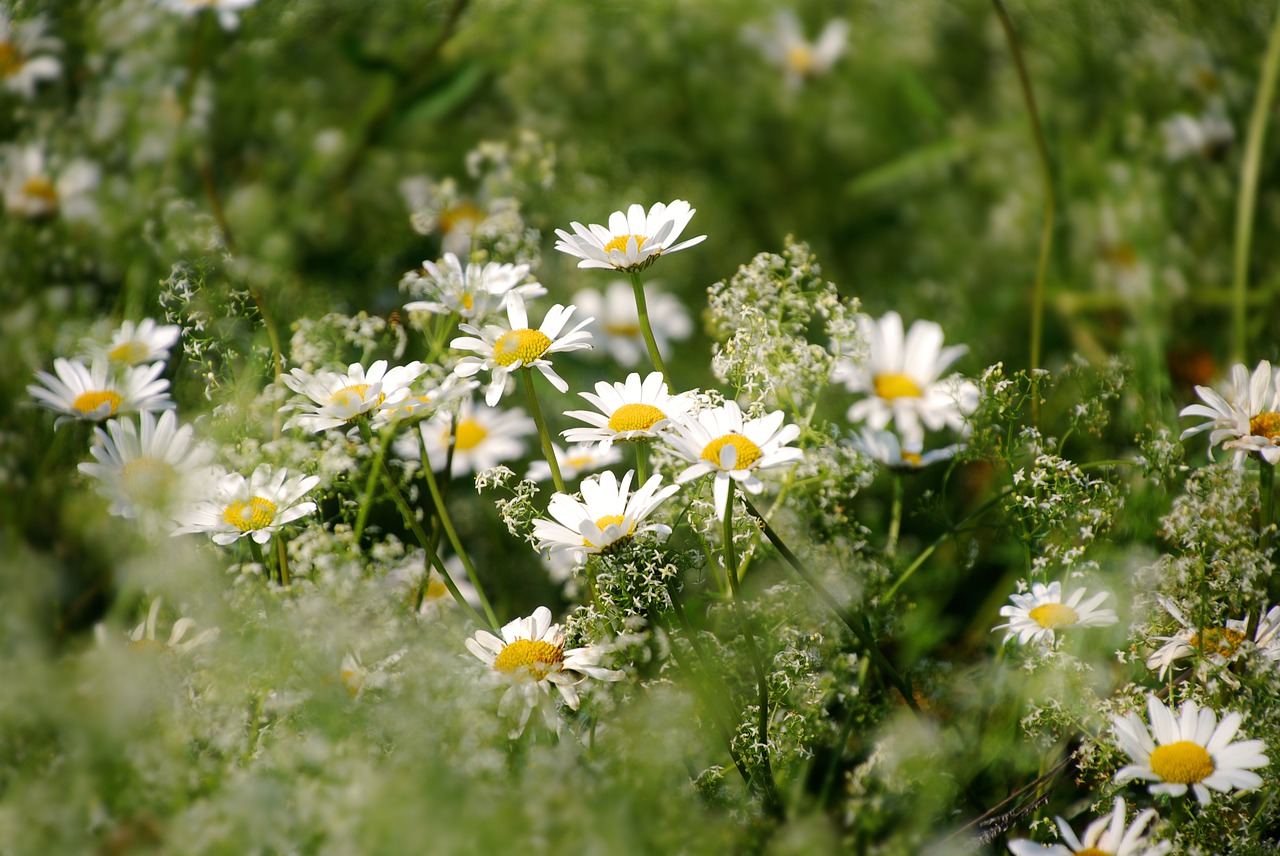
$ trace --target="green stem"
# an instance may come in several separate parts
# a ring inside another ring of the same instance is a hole
[[[674,392],[675,388],[663,362],[650,324],[644,287],[638,272],[634,271],[630,275],[640,328],[653,365],[662,375],[670,391]]]
[[[632,444],[635,449],[637,484],[642,486],[647,478],[647,464],[648,442],[638,441]]]
[[[887,591],[883,599],[886,602],[890,601],[895,593],[926,560],[947,540],[953,536],[959,527],[968,521],[984,513],[1012,492],[1012,488],[1006,488],[999,493],[986,501],[960,519],[922,551],[903,572]]]
[[[1272,546],[1274,537],[1275,511],[1275,466],[1263,460],[1260,463],[1261,522],[1260,550],[1267,559],[1272,559]],[[1280,597],[1280,574],[1273,573],[1268,586],[1270,598],[1273,602]]]
[[[270,566],[266,563],[261,546],[250,536],[246,538],[253,561],[262,567],[269,582],[272,577]]]
[[[396,424],[393,420],[380,434],[374,451],[375,456],[367,478],[364,494],[358,510],[353,535],[353,543],[358,547],[365,528],[372,503],[375,486],[384,466],[385,452],[390,440],[390,434],[395,431]],[[362,437],[367,445],[374,446],[371,428],[366,418],[359,418],[357,422]]]
[[[519,372],[526,391],[530,409],[538,431],[544,453],[550,468],[556,490],[561,493],[567,493],[559,467],[553,444],[534,390],[531,370],[524,369]]]
[[[893,489],[891,516],[885,552],[890,557],[895,556],[898,543],[903,507],[904,486],[902,474],[896,471],[892,473]]]
[[[1247,349],[1247,314],[1248,266],[1264,140],[1275,93],[1277,74],[1280,69],[1280,14],[1276,14],[1260,76],[1258,89],[1250,119],[1245,149],[1241,164],[1240,191],[1237,197],[1236,225],[1233,258],[1232,296],[1233,316],[1233,362],[1244,363]]]
[[[479,578],[458,536],[444,501],[439,485],[429,461],[424,459],[423,470],[436,510],[438,518],[455,553],[462,562],[469,579],[476,590],[482,606],[489,621],[494,628],[500,627],[496,616],[484,591]],[[435,555],[433,549],[428,546],[428,553]],[[430,539],[425,539],[424,545],[430,545]]]
[[[287,552],[287,546],[283,537],[281,536],[274,539],[277,564],[277,570],[281,586],[288,587],[291,580]]]

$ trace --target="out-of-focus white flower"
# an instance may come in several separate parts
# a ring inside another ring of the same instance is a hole
[[[626,212],[616,211],[610,215],[608,228],[594,223],[587,227],[576,221],[570,223],[575,235],[558,228],[555,232],[560,239],[554,249],[582,259],[578,264],[579,268],[615,269],[629,272],[643,270],[665,253],[673,253],[705,241],[705,235],[675,243],[695,212],[685,200],[675,200],[669,204],[654,203],[647,213],[641,204],[632,204]]]
[[[1053,581],[1047,585],[1033,582],[1029,593],[1011,595],[1012,604],[1001,607],[1000,614],[1008,618],[1008,622],[994,627],[993,631],[1007,629],[1004,643],[1016,637],[1020,644],[1036,643],[1044,645],[1054,644],[1056,632],[1071,627],[1090,627],[1114,625],[1119,621],[1114,609],[1098,609],[1099,604],[1109,596],[1109,592],[1100,592],[1085,600],[1086,588],[1077,588],[1064,601],[1061,582]]]
[[[55,425],[74,420],[101,421],[125,413],[170,410],[175,406],[168,394],[169,380],[158,377],[164,369],[164,364],[159,362],[143,366],[130,366],[119,372],[110,372],[107,360],[97,360],[91,366],[59,358],[54,361],[55,376],[39,370],[34,375],[40,383],[28,385],[27,390],[44,407],[62,415],[56,420]]]
[[[561,433],[569,441],[585,443],[597,442],[603,450],[618,442],[650,441],[669,429],[672,423],[685,417],[694,405],[692,397],[686,393],[670,395],[662,373],[654,371],[642,380],[638,373],[630,373],[623,383],[597,382],[595,394],[584,392],[579,395],[598,408],[598,412],[586,411],[566,411],[565,415],[587,423],[591,426],[568,429]]]
[[[1142,834],[1158,813],[1153,809],[1149,808],[1138,813],[1131,824],[1126,826],[1127,805],[1122,798],[1116,797],[1112,813],[1090,823],[1082,837],[1078,838],[1067,822],[1060,817],[1056,818],[1057,826],[1066,844],[1041,845],[1025,839],[1016,839],[1008,842],[1008,849],[1016,856],[1070,856],[1077,853],[1086,856],[1163,856],[1173,848],[1172,841],[1152,842]]]
[[[796,90],[806,78],[826,75],[846,49],[849,27],[845,20],[838,18],[828,22],[816,41],[811,43],[805,39],[801,22],[792,9],[779,9],[774,16],[771,27],[755,24],[743,28],[743,37],[746,42],[758,48],[767,60],[783,71],[788,88]]]
[[[6,11],[0,7],[0,77],[5,87],[29,100],[33,98],[40,82],[44,80],[56,80],[61,76],[62,68],[60,61],[47,53],[61,49],[61,41],[45,34],[45,21],[39,17],[19,22],[12,21]]]
[[[578,443],[566,450],[553,442],[552,446],[563,479],[570,480],[585,472],[592,471],[621,462],[622,458],[621,450],[612,447],[604,448],[594,443]],[[535,460],[531,464],[526,477],[535,481],[545,481],[551,478],[551,468],[546,460]]]
[[[1163,680],[1167,671],[1179,660],[1200,654],[1206,666],[1221,667],[1254,650],[1262,657],[1273,664],[1280,661],[1280,606],[1273,607],[1261,617],[1251,642],[1247,637],[1248,619],[1229,619],[1221,626],[1205,627],[1201,633],[1172,600],[1157,594],[1157,598],[1165,610],[1179,622],[1181,629],[1172,636],[1154,637],[1164,644],[1147,658],[1147,668],[1158,670],[1158,677]],[[1224,675],[1230,683],[1236,683],[1233,678]]]
[[[442,314],[455,314],[466,320],[483,320],[503,307],[509,294],[516,293],[526,300],[546,295],[546,288],[536,281],[525,281],[529,271],[529,265],[493,263],[482,265],[471,263],[464,268],[458,257],[452,253],[446,253],[439,263],[424,261],[422,269],[408,272],[401,280],[401,288],[413,295],[428,298],[407,303],[404,308],[411,312],[417,311]]]
[[[411,176],[400,182],[400,192],[411,212],[410,220],[414,230],[422,235],[441,234],[442,253],[463,257],[470,257],[473,233],[483,218],[483,213],[474,202],[460,195],[455,181],[449,177],[438,183],[425,176]]]
[[[65,220],[86,220],[95,217],[97,210],[92,195],[100,181],[100,171],[97,166],[83,159],[70,160],[55,171],[46,161],[44,150],[39,145],[29,145],[21,148],[11,147],[4,152],[3,165],[3,191],[6,211],[12,215],[34,220],[58,214]]]
[[[195,620],[184,616],[175,621],[166,641],[160,642],[157,635],[158,620],[163,598],[156,597],[151,603],[146,619],[128,633],[131,648],[138,650],[154,650],[179,654],[184,654],[194,648],[207,643],[217,638],[220,632],[218,628],[208,628],[188,639],[187,633],[196,626]]]
[[[207,10],[216,13],[220,24],[224,30],[232,31],[239,27],[239,12],[254,5],[257,0],[160,0],[163,7],[186,17],[190,17]]]
[[[313,501],[298,501],[319,483],[319,476],[292,475],[286,468],[273,469],[269,464],[261,464],[247,479],[238,472],[221,472],[213,480],[209,498],[198,502],[179,512],[175,517],[181,525],[173,531],[174,536],[189,533],[209,533],[216,544],[227,545],[247,535],[258,544],[266,544],[272,535],[287,523],[314,512],[318,506]]]
[[[371,414],[377,422],[383,413],[397,410],[410,395],[410,386],[428,367],[417,361],[387,370],[387,360],[377,360],[366,371],[359,363],[350,364],[346,374],[326,371],[313,374],[297,368],[281,378],[285,385],[305,398],[281,407],[281,411],[294,410],[302,411],[285,422],[284,428],[298,426],[311,433],[346,425],[364,414]]]
[[[395,453],[404,460],[421,459],[420,443],[426,448],[430,465],[435,472],[443,469],[452,447],[452,477],[481,471],[524,456],[526,444],[525,438],[536,432],[536,423],[519,408],[506,409],[472,404],[471,399],[464,399],[455,418],[443,412],[420,424],[419,431],[398,438],[394,444]]]
[[[354,698],[360,698],[367,690],[384,688],[394,676],[392,669],[402,660],[408,649],[401,648],[390,655],[366,667],[360,655],[355,652],[349,652],[344,655],[339,672],[340,679],[349,694]]]
[[[1242,364],[1232,366],[1230,389],[1223,395],[1207,386],[1196,386],[1195,391],[1205,404],[1192,404],[1180,410],[1180,416],[1199,416],[1210,420],[1182,431],[1182,440],[1209,430],[1210,457],[1215,446],[1235,450],[1235,465],[1241,465],[1247,452],[1254,451],[1269,464],[1280,462],[1280,370],[1274,370],[1268,361],[1261,361],[1252,373]]]
[[[112,334],[108,343],[90,339],[83,341],[82,346],[93,359],[105,359],[118,366],[126,366],[167,361],[170,350],[180,337],[182,329],[176,325],[159,325],[154,319],[146,318],[139,322],[125,321]]]
[[[1208,157],[1220,152],[1234,141],[1235,133],[1231,121],[1219,110],[1210,109],[1197,118],[1185,113],[1177,113],[1160,124],[1165,143],[1165,158],[1172,163],[1190,156]]]
[[[548,513],[555,520],[537,519],[533,523],[539,549],[548,552],[568,552],[580,564],[590,555],[607,552],[625,540],[647,532],[663,535],[671,534],[669,525],[643,522],[662,502],[678,490],[677,484],[661,487],[662,475],[654,474],[632,494],[629,490],[635,471],[627,471],[620,484],[612,472],[585,479],[581,486],[581,501],[565,493],[554,493],[548,505]]]
[[[619,365],[628,368],[648,359],[647,347],[642,334],[633,291],[629,282],[618,280],[609,284],[603,293],[594,289],[582,289],[574,295],[573,302],[582,312],[595,318],[588,329],[594,340],[603,344],[600,353],[607,352]],[[651,329],[659,351],[663,353],[669,340],[685,340],[692,334],[693,326],[689,313],[682,303],[672,295],[653,289],[653,283],[646,283],[646,299]]]
[[[208,476],[207,465],[213,456],[209,446],[192,444],[193,428],[189,425],[178,426],[174,411],[165,411],[158,419],[150,412],[139,413],[140,422],[136,424],[130,419],[109,419],[104,428],[94,427],[95,439],[89,451],[95,461],[79,463],[78,470],[98,480],[100,492],[110,500],[109,513],[134,519],[143,511],[154,511],[163,514],[189,500],[204,484]]]
[[[909,443],[903,444],[894,432],[887,430],[877,430],[864,427],[861,432],[853,436],[850,443],[857,451],[875,460],[892,470],[911,471],[919,470],[941,461],[949,460],[964,448],[963,444],[954,444],[924,452],[921,446]]]

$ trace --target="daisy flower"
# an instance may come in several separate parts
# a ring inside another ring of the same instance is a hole
[[[615,682],[625,676],[623,672],[602,668],[598,664],[605,651],[601,646],[588,646],[565,650],[565,637],[561,625],[551,623],[551,612],[545,607],[538,607],[531,616],[513,620],[502,627],[500,637],[481,629],[465,641],[467,649],[496,673],[512,683],[499,708],[519,715],[519,725],[514,734],[522,732],[540,691],[547,698],[553,684],[568,706],[576,710],[579,704],[578,685],[588,678]]]
[[[236,472],[220,472],[213,481],[209,499],[201,501],[182,511],[176,518],[181,525],[172,535],[200,532],[209,533],[216,544],[227,545],[247,535],[258,544],[266,544],[272,535],[287,523],[314,512],[318,507],[313,501],[299,502],[303,496],[319,484],[319,476],[292,475],[286,468],[273,469],[269,464],[262,464],[247,478]]]
[[[482,370],[490,370],[492,377],[486,395],[486,402],[492,407],[503,395],[508,374],[519,369],[537,368],[559,392],[566,392],[569,386],[554,370],[546,356],[550,354],[591,348],[590,334],[582,331],[592,319],[587,318],[561,337],[561,332],[575,310],[574,306],[555,305],[548,312],[538,330],[530,329],[523,298],[513,293],[507,302],[508,326],[486,325],[483,330],[468,324],[460,324],[459,329],[474,336],[454,338],[450,347],[478,352],[481,356],[467,356],[458,361],[454,371],[459,377],[470,377]]]
[[[584,472],[596,470],[621,462],[622,456],[620,450],[613,448],[604,448],[594,443],[576,443],[567,450],[553,443],[552,446],[563,480],[573,479]],[[540,482],[551,478],[551,468],[546,460],[536,460],[531,463],[526,478]]]
[[[158,377],[164,369],[164,364],[159,362],[144,366],[131,366],[118,373],[110,373],[108,361],[98,359],[90,366],[59,358],[54,361],[55,376],[39,370],[34,375],[40,383],[28,385],[27,390],[44,407],[62,415],[56,420],[55,426],[73,420],[101,421],[128,412],[146,412],[174,409],[168,393],[169,381]]]
[[[525,438],[537,432],[536,423],[519,408],[506,409],[473,405],[470,399],[464,399],[456,417],[443,413],[421,423],[417,433],[398,438],[394,444],[395,453],[404,460],[421,460],[420,439],[427,452],[430,465],[434,471],[443,470],[452,445],[452,477],[482,471],[523,456],[526,448]]]
[[[138,517],[142,510],[165,511],[188,498],[201,482],[212,454],[210,447],[192,444],[193,428],[189,425],[179,426],[174,411],[166,411],[158,417],[149,412],[139,413],[139,424],[127,419],[109,419],[104,428],[94,427],[95,438],[89,452],[95,461],[79,463],[79,471],[98,479],[100,492],[110,500],[109,513],[129,518]]]
[[[220,24],[224,30],[229,31],[237,29],[239,25],[238,12],[254,5],[257,0],[161,0],[163,6],[169,10],[186,17],[191,17],[205,10],[216,12]]]
[[[1061,582],[1055,581],[1047,585],[1037,582],[1032,584],[1030,592],[1010,595],[1014,605],[1001,606],[1000,615],[1010,618],[1008,622],[994,627],[992,632],[1005,628],[1007,632],[1002,644],[1016,637],[1020,645],[1035,642],[1042,645],[1053,645],[1057,631],[1070,627],[1109,626],[1119,622],[1113,609],[1098,609],[1099,604],[1109,596],[1108,592],[1100,592],[1085,600],[1086,588],[1077,588],[1064,602]]]
[[[948,427],[961,432],[965,426],[965,417],[976,409],[979,393],[977,385],[956,375],[940,380],[941,374],[968,349],[962,345],[942,348],[943,330],[937,323],[917,320],[904,336],[902,318],[892,310],[877,322],[865,317],[858,319],[869,348],[864,364],[858,365],[847,359],[838,359],[832,374],[832,381],[842,381],[849,391],[868,396],[849,407],[847,417],[852,422],[865,422],[874,430],[884,429],[891,421],[906,442],[922,444],[924,429],[937,430]]]
[[[178,654],[184,654],[196,647],[216,639],[220,632],[218,628],[208,628],[188,639],[186,634],[196,626],[196,622],[188,617],[180,617],[174,622],[166,641],[160,642],[157,635],[159,613],[162,605],[162,598],[157,597],[151,602],[146,619],[128,633],[131,648],[138,650],[153,650]]]
[[[410,221],[413,229],[422,235],[440,234],[442,251],[461,257],[470,255],[473,234],[484,219],[483,213],[477,204],[461,195],[453,178],[447,178],[438,183],[425,176],[418,175],[403,179],[399,188],[401,195],[411,212]]]
[[[180,337],[182,329],[176,325],[158,325],[154,319],[146,318],[139,322],[125,321],[113,333],[108,343],[104,344],[95,340],[85,340],[81,345],[93,359],[105,359],[117,366],[130,366],[144,363],[163,362],[168,359],[170,350]]]
[[[4,9],[0,8],[0,78],[6,88],[29,100],[33,98],[36,90],[42,80],[55,80],[60,77],[62,70],[60,61],[45,53],[60,49],[61,43],[58,39],[45,35],[45,22],[39,17],[18,23],[11,21]]]
[[[922,469],[934,463],[951,459],[964,448],[962,444],[953,444],[923,453],[921,444],[909,443],[903,444],[893,431],[864,428],[861,432],[853,437],[850,442],[854,449],[892,470],[911,471]]]
[[[482,265],[471,263],[464,268],[455,253],[446,253],[439,264],[424,260],[422,270],[408,272],[401,280],[401,288],[414,295],[429,298],[408,303],[404,308],[411,312],[417,311],[439,314],[455,314],[467,320],[482,319],[499,310],[509,294],[516,293],[526,300],[546,295],[546,289],[538,282],[525,282],[530,265],[491,263]]]
[[[5,153],[3,189],[5,208],[10,214],[32,220],[59,214],[66,220],[84,220],[92,218],[97,212],[91,194],[99,185],[100,173],[98,167],[83,159],[71,160],[54,173],[47,164],[43,149],[36,144],[19,149],[11,148]]]
[[[1236,450],[1235,463],[1239,467],[1247,451],[1257,451],[1262,458],[1272,465],[1280,461],[1280,390],[1280,371],[1273,370],[1269,361],[1261,361],[1252,373],[1242,364],[1235,364],[1231,369],[1230,388],[1224,395],[1206,386],[1195,386],[1195,392],[1205,404],[1192,404],[1181,410],[1179,416],[1197,416],[1210,420],[1182,431],[1182,440],[1209,430],[1210,457],[1214,447],[1219,445]]]
[[[623,383],[597,382],[595,394],[584,392],[578,394],[595,406],[598,411],[565,411],[566,416],[588,423],[591,427],[571,428],[561,433],[568,441],[583,443],[597,442],[602,449],[608,449],[614,442],[650,441],[665,432],[672,423],[685,417],[695,404],[689,393],[670,395],[662,373],[654,371],[642,380],[638,373],[630,373]]]
[[[305,399],[283,406],[280,411],[293,410],[303,411],[287,420],[284,428],[298,426],[309,432],[317,432],[345,425],[366,414],[377,416],[396,409],[410,396],[410,384],[426,371],[427,366],[417,361],[388,370],[386,360],[377,360],[366,371],[359,363],[352,363],[345,374],[328,371],[312,374],[297,368],[281,378],[285,385]]]
[[[619,364],[628,368],[648,359],[647,347],[644,340],[631,284],[621,280],[614,280],[603,293],[594,289],[582,289],[574,295],[573,302],[584,314],[591,315],[595,320],[588,328],[595,341],[603,343],[603,349]],[[654,290],[650,282],[646,286],[648,311],[653,335],[659,351],[664,351],[669,340],[685,340],[692,334],[693,326],[688,311],[678,299],[667,293]]]
[[[561,229],[555,230],[559,239],[555,249],[581,259],[578,268],[600,268],[636,272],[648,267],[662,254],[680,251],[704,241],[705,235],[675,243],[695,212],[685,200],[675,200],[668,204],[654,203],[647,214],[641,204],[631,204],[626,212],[616,211],[610,215],[608,228],[594,223],[585,228],[580,222],[572,222],[573,235]]]
[[[749,26],[744,28],[743,37],[746,42],[758,48],[769,62],[783,70],[788,89],[797,89],[805,78],[827,74],[845,50],[849,29],[846,21],[838,18],[828,22],[816,41],[811,43],[805,39],[801,23],[795,12],[789,9],[781,9],[776,12],[771,27]]]
[[[548,513],[554,520],[538,519],[533,522],[534,534],[539,540],[538,549],[548,553],[568,551],[579,564],[590,555],[607,552],[635,536],[648,532],[666,536],[672,531],[669,526],[653,523],[642,525],[645,519],[666,499],[679,490],[677,484],[660,488],[662,475],[654,474],[632,494],[629,490],[635,471],[627,471],[620,484],[611,471],[585,479],[581,486],[581,501],[565,493],[555,493],[548,504]]]
[[[1194,623],[1188,620],[1174,602],[1165,597],[1157,595],[1160,605],[1181,624],[1181,629],[1172,636],[1158,636],[1154,639],[1166,643],[1150,655],[1146,662],[1147,667],[1158,671],[1159,678],[1163,680],[1167,671],[1179,660],[1201,654],[1208,665],[1220,667],[1247,653],[1250,648],[1255,649],[1265,659],[1273,663],[1280,662],[1280,606],[1273,607],[1260,618],[1251,644],[1248,640],[1248,619],[1229,619],[1221,626],[1207,627],[1200,633]],[[1228,677],[1229,684],[1234,682]]]
[[[366,689],[380,689],[388,685],[394,675],[391,669],[399,663],[407,652],[407,648],[403,648],[369,666],[365,666],[359,654],[355,652],[349,652],[344,655],[339,672],[340,679],[351,698],[360,698]]]
[[[1214,710],[1199,707],[1192,699],[1184,701],[1177,716],[1153,694],[1148,699],[1150,729],[1135,712],[1113,717],[1112,724],[1119,746],[1135,762],[1120,769],[1115,776],[1116,783],[1138,778],[1152,783],[1148,788],[1151,793],[1178,797],[1184,795],[1190,785],[1201,805],[1210,803],[1210,789],[1225,793],[1233,789],[1248,790],[1260,786],[1263,779],[1251,770],[1268,764],[1264,741],[1255,739],[1231,743],[1243,720],[1241,714],[1233,712],[1224,716],[1220,723]]]
[[[1190,156],[1209,157],[1222,152],[1234,141],[1235,133],[1233,125],[1220,109],[1205,111],[1199,119],[1186,113],[1178,113],[1161,123],[1160,128],[1164,138],[1164,154],[1167,161],[1175,162]]]
[[[1008,849],[1016,856],[1070,856],[1075,853],[1090,856],[1163,856],[1173,848],[1172,842],[1153,842],[1143,836],[1146,828],[1158,814],[1150,807],[1138,813],[1131,824],[1126,827],[1127,806],[1122,798],[1116,797],[1112,814],[1098,819],[1088,826],[1083,836],[1078,838],[1067,822],[1060,817],[1055,820],[1065,844],[1041,845],[1025,839],[1018,839],[1008,842]]]
[[[785,415],[781,410],[753,419],[746,419],[736,402],[730,400],[719,406],[702,411],[674,424],[674,432],[665,437],[665,441],[677,455],[692,463],[676,479],[676,484],[683,484],[708,473],[715,473],[713,492],[717,516],[723,519],[727,509],[731,480],[739,483],[747,493],[760,494],[764,484],[756,475],[757,471],[789,465],[803,458],[802,450],[786,445],[798,437],[801,429],[795,424],[782,425]]]

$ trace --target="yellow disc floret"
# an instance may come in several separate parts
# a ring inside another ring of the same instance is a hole
[[[905,374],[897,373],[877,374],[874,379],[875,394],[882,399],[890,401],[899,398],[919,398],[922,394],[922,390],[911,377]]]
[[[1108,851],[1106,851],[1093,847],[1089,847],[1081,850],[1075,851],[1075,856],[1115,856]]]
[[[26,180],[21,189],[22,195],[38,199],[55,208],[58,203],[58,194],[55,186],[48,178],[41,176],[35,176]]]
[[[1055,602],[1043,604],[1030,610],[1029,616],[1042,627],[1048,629],[1075,624],[1079,618],[1078,613],[1071,607],[1065,604]]]
[[[161,459],[149,456],[142,456],[129,461],[122,469],[122,478],[126,492],[136,502],[152,505],[162,505],[166,500],[175,480],[176,473],[172,465]]]
[[[494,345],[494,359],[499,365],[509,366],[519,360],[524,367],[537,360],[552,344],[551,339],[539,331],[526,328],[511,331],[502,335]]]
[[[1280,444],[1280,413],[1274,412],[1265,412],[1250,419],[1250,435],[1267,438],[1273,444]]]
[[[360,383],[346,386],[333,393],[328,400],[329,404],[350,410],[361,409],[371,409],[385,400],[385,395],[380,395],[376,401],[370,407],[366,407],[369,384]]]
[[[141,362],[151,353],[145,343],[134,340],[129,340],[114,348],[108,352],[108,358],[113,362],[128,365],[133,365]]]
[[[1150,764],[1152,771],[1164,781],[1183,785],[1199,783],[1214,773],[1215,767],[1212,758],[1205,748],[1194,742],[1186,740],[1156,747],[1150,754]]]
[[[114,391],[110,390],[90,391],[80,394],[74,401],[72,406],[83,414],[88,414],[98,410],[105,402],[110,404],[108,415],[115,415],[122,401],[122,397]]]
[[[797,73],[806,74],[812,71],[814,64],[813,52],[805,45],[796,45],[789,48],[786,53],[785,60],[786,66]]]
[[[762,455],[760,448],[748,438],[740,434],[728,434],[714,440],[706,446],[701,454],[701,458],[719,467],[722,449],[727,445],[733,446],[737,451],[737,459],[733,469],[741,470],[750,468]]]
[[[650,430],[657,422],[667,418],[665,413],[654,405],[639,403],[627,403],[617,408],[609,419],[608,424],[609,429],[617,432],[644,431]]]
[[[596,526],[602,531],[611,525],[620,525],[624,523],[625,519],[625,515],[604,515],[595,521]],[[610,542],[609,546],[611,547],[627,539],[634,533],[635,525],[634,520],[628,530],[617,538]],[[595,544],[584,538],[582,546],[591,547],[603,548],[607,545],[601,544]]]
[[[254,496],[247,501],[237,500],[228,505],[224,511],[222,517],[223,521],[243,532],[248,532],[262,529],[268,527],[272,523],[277,512],[277,506],[272,502],[262,497]]]
[[[0,41],[0,77],[7,77],[17,72],[23,65],[23,59],[16,47],[10,42]]]
[[[557,671],[564,658],[563,647],[541,640],[520,639],[506,645],[495,659],[493,665],[495,670],[509,674],[515,673],[521,670],[527,670],[536,680],[541,680],[552,671]]]
[[[617,236],[604,246],[604,252],[609,253],[615,250],[626,253],[629,241],[634,238],[637,250],[641,249],[649,237],[643,236],[626,234]]]
[[[1246,637],[1243,632],[1227,627],[1219,628],[1205,628],[1202,633],[1195,634],[1190,638],[1189,643],[1193,648],[1201,650],[1205,653],[1229,657],[1235,654]]]
[[[609,335],[623,337],[635,337],[641,335],[642,331],[637,321],[619,322],[606,322],[603,326],[604,332]]]
[[[465,451],[475,448],[486,438],[488,432],[475,420],[466,419],[458,423],[455,430],[455,449],[459,451]]]

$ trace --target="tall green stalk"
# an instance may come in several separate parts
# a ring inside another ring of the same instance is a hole
[[[524,369],[519,372],[526,391],[529,407],[537,428],[543,451],[549,465],[556,490],[561,493],[567,493],[560,470],[552,441],[533,386],[532,372],[528,369]]]
[[[641,331],[652,362],[656,370],[660,372],[670,391],[675,391],[674,386],[662,360],[650,323],[645,293],[639,272],[631,271],[630,276]]]

